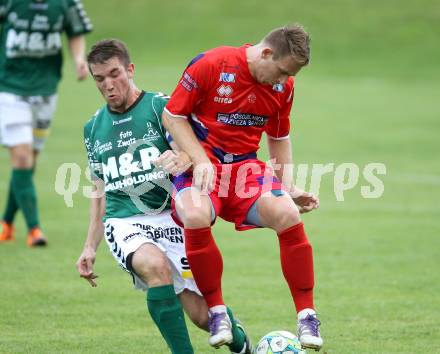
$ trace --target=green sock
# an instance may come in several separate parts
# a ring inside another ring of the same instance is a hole
[[[11,178],[10,180],[8,194],[6,207],[4,212],[3,219],[6,223],[11,224],[13,223],[15,216],[16,213],[18,209],[18,205],[15,198],[13,191],[13,187],[12,180],[13,178],[11,173]]]
[[[39,226],[39,222],[37,206],[37,200],[35,187],[33,179],[33,169],[13,169],[12,176],[12,187],[16,202],[18,206],[22,211],[25,218],[28,229],[31,229],[37,226]]]
[[[153,287],[148,290],[147,295],[147,306],[150,314],[160,331],[163,337],[167,343],[173,354],[194,354],[186,325],[183,311],[180,303],[174,291],[173,285],[164,285],[166,286]]]
[[[228,306],[227,308],[227,312],[232,324],[233,343],[227,344],[231,351],[239,353],[243,348],[245,341],[245,334],[242,329],[238,328],[236,324],[236,321],[233,315],[232,311]]]

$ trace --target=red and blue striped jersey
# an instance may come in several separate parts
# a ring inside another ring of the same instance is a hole
[[[263,132],[275,139],[288,139],[290,127],[290,111],[292,106],[294,81],[290,77],[286,84],[267,85],[258,83],[251,75],[246,58],[246,49],[249,45],[239,47],[219,47],[198,55],[189,64],[185,70],[165,109],[171,116],[188,118],[198,139],[213,162],[229,163],[251,158],[255,158]]]

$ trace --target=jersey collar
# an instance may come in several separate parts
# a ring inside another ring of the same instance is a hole
[[[134,109],[137,105],[142,99],[145,94],[145,92],[143,89],[140,94],[133,104],[124,111],[122,112],[117,112],[112,110],[108,104],[107,105],[107,109],[109,112],[110,113],[114,115],[122,115],[127,113]]]

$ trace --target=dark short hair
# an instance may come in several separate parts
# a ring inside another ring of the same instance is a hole
[[[274,59],[282,58],[289,55],[293,57],[299,64],[304,66],[308,64],[310,60],[310,35],[305,30],[303,26],[299,24],[294,24],[287,26],[281,27],[273,30],[263,38],[263,42],[270,46],[274,54]]]
[[[126,45],[122,41],[115,39],[106,39],[96,42],[92,47],[90,51],[87,56],[88,65],[99,63],[101,64],[106,62],[113,57],[117,57],[126,68],[131,62],[130,56]]]

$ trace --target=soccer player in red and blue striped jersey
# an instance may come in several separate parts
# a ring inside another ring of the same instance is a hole
[[[237,47],[219,47],[198,55],[189,63],[162,114],[164,125],[175,141],[193,160],[194,170],[175,179],[176,192],[173,217],[185,227],[186,247],[187,256],[196,282],[210,309],[210,344],[215,347],[228,343],[232,338],[221,287],[222,259],[211,232],[211,226],[217,216],[234,223],[238,231],[257,227],[266,227],[276,231],[279,241],[282,270],[290,289],[296,308],[300,341],[304,347],[320,349],[322,345],[313,299],[314,276],[312,250],[300,218],[300,212],[311,211],[319,206],[318,198],[297,188],[291,179],[292,171],[291,143],[289,138],[290,124],[290,112],[293,100],[294,78],[301,68],[308,64],[310,55],[309,36],[301,26],[295,25],[272,30],[259,44]],[[280,168],[272,168],[256,158],[263,132],[267,134],[270,156]]]

